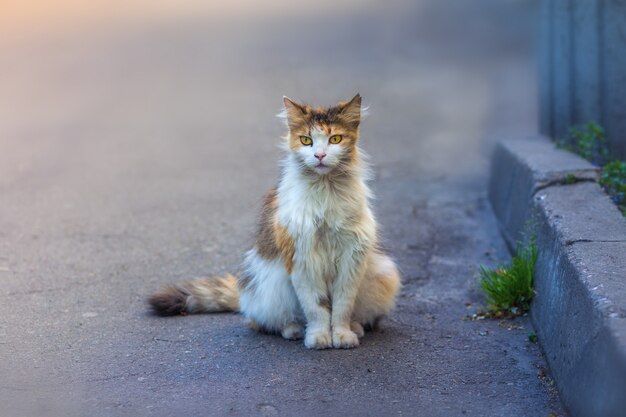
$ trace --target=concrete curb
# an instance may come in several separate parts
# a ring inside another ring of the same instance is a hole
[[[501,142],[497,146],[492,159],[489,193],[490,200],[494,210],[502,226],[502,231],[510,249],[514,248],[517,242],[523,240],[525,228],[530,217],[531,199],[539,190],[555,185],[583,181],[596,181],[599,175],[599,169],[580,157],[562,150],[557,150],[551,142],[542,137],[525,137]]]
[[[536,296],[530,312],[541,344],[565,404],[575,416],[626,416],[626,221],[595,181],[599,171],[586,161],[570,153],[557,149],[545,138],[535,137],[501,141],[493,155],[489,195],[492,205],[508,244],[513,247],[516,241],[522,240],[526,229],[535,234],[539,253],[535,273]]]

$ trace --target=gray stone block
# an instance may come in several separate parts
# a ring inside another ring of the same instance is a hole
[[[624,416],[626,412],[626,316],[626,222],[597,184],[584,183],[573,185],[550,187],[537,193],[532,209],[537,215],[537,244],[539,252],[535,275],[535,287],[536,293],[531,312],[541,343],[563,399],[575,416]]]
[[[489,190],[490,199],[495,213],[499,219],[504,235],[509,247],[513,248],[517,241],[524,240],[524,233],[530,218],[530,206],[533,195],[539,190],[553,184],[565,183],[569,181],[595,181],[598,176],[598,169],[583,159],[570,153],[556,148],[553,143],[543,137],[513,139],[500,142],[496,148],[492,160]]]

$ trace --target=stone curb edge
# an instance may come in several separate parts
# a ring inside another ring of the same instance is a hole
[[[530,234],[534,236],[539,251],[535,274],[536,295],[531,308],[531,316],[543,350],[565,404],[574,416],[626,416],[626,220],[596,182],[598,169],[580,157],[557,148],[547,138],[538,136],[505,140],[498,143],[492,158],[489,191],[489,198],[504,236],[510,248]]]

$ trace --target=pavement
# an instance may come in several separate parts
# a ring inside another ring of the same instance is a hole
[[[248,6],[240,1],[227,10],[190,0],[149,14],[150,2],[136,2],[126,10],[110,10],[104,2],[94,2],[93,11],[73,8],[76,2],[63,0],[51,21],[14,9],[16,24],[3,26],[0,47],[0,358],[2,416],[338,415],[517,416],[565,415],[538,346],[527,340],[533,329],[528,317],[508,323],[463,320],[484,301],[475,276],[479,264],[495,265],[509,256],[486,197],[490,152],[501,133],[534,133],[537,124],[532,39],[536,2],[483,0],[470,3],[449,1],[317,3],[301,7],[279,0]],[[256,215],[263,194],[277,179],[281,126],[276,117],[283,95],[321,105],[352,97],[358,90],[372,113],[362,126],[362,147],[370,154],[374,172],[375,207],[385,246],[401,267],[404,285],[396,311],[355,350],[308,351],[300,343],[250,332],[237,314],[159,318],[149,314],[144,299],[160,285],[182,279],[238,270],[243,251],[251,245]]]

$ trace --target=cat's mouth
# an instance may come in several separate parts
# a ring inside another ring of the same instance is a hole
[[[321,162],[314,166],[316,171],[317,171],[320,173],[325,173],[331,169],[331,167]]]

